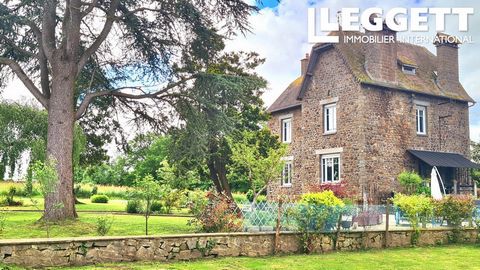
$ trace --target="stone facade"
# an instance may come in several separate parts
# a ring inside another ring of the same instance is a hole
[[[366,74],[364,78],[354,72],[347,50],[341,51],[341,46],[331,46],[324,49],[313,64],[309,66],[309,84],[302,83],[301,93],[285,93],[289,95],[298,95],[299,105],[292,108],[282,104],[284,110],[274,103],[275,110],[271,112],[269,127],[274,134],[281,134],[281,119],[292,115],[292,141],[289,145],[289,158],[293,160],[293,176],[291,186],[282,186],[281,180],[270,183],[267,191],[269,199],[275,199],[279,194],[299,195],[322,183],[321,156],[327,154],[340,154],[340,182],[350,189],[354,198],[359,201],[368,200],[374,203],[378,203],[400,189],[396,178],[403,170],[419,170],[419,161],[408,153],[408,149],[458,153],[469,158],[469,101],[428,94],[397,87],[396,81],[423,83],[420,79],[428,80],[427,68],[420,66],[416,75],[405,75],[396,61],[397,49],[392,49],[392,45],[381,44],[376,47],[376,54],[385,56],[375,56],[374,61],[364,60],[372,73],[381,78],[373,83]],[[336,132],[332,134],[324,134],[324,104],[336,103]],[[416,109],[417,105],[426,106],[426,121],[427,131],[425,135],[416,134]],[[458,58],[449,54],[458,53],[456,48],[439,45],[440,57],[445,57],[442,64]],[[455,180],[464,185],[473,185],[465,169],[455,169]],[[418,46],[402,45],[402,54],[411,49],[419,50]],[[367,46],[365,55],[374,58],[372,53],[368,54],[372,49]],[[383,86],[379,81],[384,82],[392,79],[392,84]],[[397,75],[383,74],[392,72]],[[361,64],[357,68],[364,68]]]
[[[0,241],[0,262],[4,263],[36,268],[41,267],[86,265],[100,263],[143,261],[165,261],[188,260],[203,258],[247,256],[252,257],[265,256],[274,254],[275,240],[275,233],[231,233],[229,234],[199,234],[156,237],[106,237],[90,238],[7,240]],[[352,232],[341,232],[338,236],[336,249],[350,251],[365,249],[377,249],[385,247],[410,247],[411,231],[410,230],[388,232],[388,241],[385,241],[385,231]],[[435,245],[447,243],[452,231],[443,229],[422,230],[419,240],[418,245]],[[279,239],[279,253],[289,254],[300,252],[302,246],[299,239],[299,235],[295,233],[281,233]],[[313,242],[314,248],[313,252],[319,253],[332,251],[336,248],[333,241],[335,233],[324,233],[318,235]],[[477,238],[477,231],[473,229],[460,231],[460,242],[475,243]]]

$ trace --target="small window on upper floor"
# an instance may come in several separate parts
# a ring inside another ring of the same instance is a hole
[[[334,103],[330,104],[324,105],[324,134],[331,134],[336,132],[337,128],[337,120],[336,103]]]
[[[282,142],[286,143],[290,143],[292,139],[292,118],[285,118],[281,119],[281,132],[282,132],[281,136]]]
[[[422,135],[426,135],[427,133],[427,108],[424,106],[417,105],[416,108],[416,128],[417,134]]]
[[[416,67],[414,66],[404,64],[403,63],[402,68],[403,73],[413,75],[417,74],[416,73]]]

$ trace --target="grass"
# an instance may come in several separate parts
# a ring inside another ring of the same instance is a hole
[[[0,239],[27,238],[42,238],[46,237],[46,232],[44,226],[38,221],[41,217],[41,213],[33,212],[8,212],[4,231],[0,235]],[[67,221],[51,226],[51,237],[67,237],[96,236],[96,221],[101,216],[105,216],[105,214],[84,213],[80,213],[77,221]],[[189,218],[184,217],[158,216],[151,216],[149,220],[149,233],[153,235],[178,234],[194,232],[194,228],[187,225]],[[114,219],[112,227],[110,231],[107,235],[143,235],[145,226],[143,216],[121,215],[111,215]]]
[[[127,200],[117,199],[110,199],[108,203],[93,203],[88,199],[77,199],[84,204],[77,204],[75,209],[79,212],[85,211],[102,212],[126,212]],[[23,202],[23,206],[1,206],[0,211],[5,210],[34,210],[43,209],[44,200],[40,197],[33,198],[39,203],[35,207],[32,202],[29,198],[21,197],[15,197],[15,200],[19,200]],[[185,208],[172,208],[172,215],[190,215],[189,209]]]
[[[329,270],[352,269],[359,270],[382,269],[389,270],[393,269],[418,270],[422,269],[451,270],[460,269],[464,270],[473,269],[479,269],[480,261],[480,247],[471,245],[462,246],[457,245],[450,246],[377,250],[358,252],[343,252],[314,255],[297,255],[270,257],[254,258],[239,257],[204,260],[189,262],[163,263],[159,262],[147,262],[121,263],[94,265],[82,267],[60,268],[53,269],[70,269],[74,270],[89,269],[129,269],[147,270],[162,269],[207,270],[216,269],[231,270],[254,269],[259,270],[276,269]]]
[[[108,203],[104,204],[105,203],[91,203],[90,199],[77,199],[84,204],[77,204],[76,207],[77,211],[103,211],[107,212],[114,211],[125,211],[127,202],[126,200],[114,199],[110,199]],[[36,208],[29,198],[21,197],[15,197],[15,200],[19,200],[23,202],[23,206],[8,206],[0,207],[0,210],[34,210],[43,209],[44,199],[38,196],[34,198],[38,203]]]
[[[85,211],[112,212],[125,212],[127,203],[126,199],[119,198],[119,196],[115,196],[115,194],[124,194],[123,197],[126,197],[128,193],[128,188],[119,186],[107,186],[97,185],[99,194],[105,194],[109,197],[109,201],[107,204],[97,203],[91,203],[90,198],[79,198],[78,200],[84,204],[77,204],[76,208],[78,212]],[[40,196],[35,196],[34,198],[38,203],[35,207],[30,198],[15,196],[15,200],[24,202],[22,206],[0,206],[0,210],[34,210],[43,209],[43,198]],[[10,181],[0,181],[0,194],[6,194],[9,188],[13,186],[20,190],[24,188],[24,184]],[[186,215],[190,214],[187,208],[183,208],[177,209],[172,209],[172,214]],[[93,186],[89,185],[85,185],[90,191]]]

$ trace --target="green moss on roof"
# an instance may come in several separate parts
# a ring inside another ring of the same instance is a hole
[[[410,75],[403,73],[401,69],[395,66],[397,81],[387,83],[397,89],[413,91],[424,94],[444,97],[466,101],[473,102],[473,100],[467,93],[460,83],[453,89],[440,89],[432,76],[433,73],[436,69],[436,56],[434,55],[424,47],[408,43],[397,42],[397,57],[402,63],[416,66],[416,75]],[[359,82],[366,83],[378,83],[369,76],[365,69],[365,52],[369,44],[357,43],[338,43],[334,45],[341,54],[350,70]],[[364,35],[359,32],[348,32],[349,35]]]
[[[402,63],[416,67],[416,75],[410,75],[402,72],[401,68],[395,66],[397,80],[393,82],[379,82],[372,79],[365,70],[365,51],[370,44],[356,43],[338,43],[332,44],[342,57],[350,71],[359,82],[374,85],[424,94],[448,98],[470,102],[474,101],[468,94],[460,83],[451,89],[440,89],[436,82],[434,72],[436,69],[436,56],[424,47],[408,43],[397,42],[397,59]],[[293,81],[268,110],[271,112],[278,111],[301,105],[301,101],[298,98],[300,94],[308,89],[308,79],[303,87],[302,84],[304,77],[299,77]],[[315,48],[321,47],[326,44],[316,44],[312,50],[310,61],[317,58],[321,60],[321,52],[316,52]],[[349,35],[364,35],[359,32],[348,32]],[[314,52],[319,53],[320,57],[313,57]],[[339,35],[339,32],[332,32],[331,35]],[[300,88],[307,87],[304,89]]]
[[[414,66],[417,66],[417,63],[413,60],[408,58],[408,57],[400,55],[401,56],[397,56],[399,61],[403,64]]]

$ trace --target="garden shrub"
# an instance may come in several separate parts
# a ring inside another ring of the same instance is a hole
[[[142,205],[140,201],[138,200],[130,200],[127,202],[126,211],[128,213],[133,213],[131,214],[141,213],[142,211]]]
[[[181,200],[184,195],[182,191],[176,189],[172,189],[167,187],[162,190],[161,195],[161,201],[163,205],[165,213],[169,214],[172,212],[172,208],[178,208],[180,205]]]
[[[187,207],[189,208],[189,212],[195,216],[196,216],[200,215],[205,208],[208,203],[207,192],[200,190],[196,190],[194,191],[190,191],[189,190],[187,198],[188,197]]]
[[[85,189],[80,185],[76,185],[74,188],[74,193],[77,198],[90,198],[93,194],[89,190]]]
[[[264,195],[259,195],[258,197],[257,195],[256,202],[257,203],[266,203],[267,201],[267,197]]]
[[[163,208],[163,207],[162,203],[158,201],[154,201],[154,203],[153,201],[150,207],[150,211],[156,213],[161,213],[161,212]]]
[[[93,186],[91,193],[93,195],[99,194],[98,193],[98,187],[97,186]]]
[[[420,187],[421,187],[423,183],[423,179],[415,172],[404,171],[398,175],[398,178],[399,182],[408,194],[415,194]]]
[[[434,205],[431,198],[424,195],[405,195],[398,193],[393,199],[393,204],[397,207],[403,212],[410,223],[414,231],[412,235],[411,241],[412,245],[416,245],[420,236],[420,230],[419,224],[422,223],[426,226],[426,223],[428,219],[432,218],[434,211]]]
[[[455,243],[459,241],[460,235],[460,229],[464,220],[469,219],[472,221],[473,214],[475,210],[475,205],[473,197],[468,195],[449,195],[436,202],[436,209],[437,215],[441,217],[447,221],[448,225],[453,227],[452,233],[449,237],[449,241]]]
[[[253,191],[254,190],[248,190],[247,194],[246,192],[246,197],[249,202],[253,202],[254,197],[255,195]]]
[[[195,209],[195,217],[188,224],[198,226],[204,232],[234,232],[242,230],[242,226],[241,213],[233,200],[229,197],[221,193],[209,192],[207,196],[208,201],[203,210],[199,209]]]
[[[344,204],[342,200],[335,196],[334,192],[330,190],[326,190],[326,191],[315,193],[308,193],[304,194],[301,198],[300,203],[313,205],[320,206],[334,207],[339,206],[343,208]]]
[[[475,209],[475,205],[473,197],[468,195],[449,195],[436,202],[436,209],[437,215],[441,217],[449,223],[447,224],[455,228],[459,228],[464,220],[472,217],[473,213]]]
[[[308,189],[310,193],[319,193],[325,191],[331,190],[337,198],[342,198],[342,199],[351,197],[353,195],[351,191],[347,188],[346,184],[342,183],[324,183],[322,184],[313,184],[308,186]]]
[[[102,217],[98,217],[96,221],[96,228],[97,234],[101,236],[105,236],[110,230],[113,224],[114,218],[113,216],[100,216]]]
[[[303,250],[309,254],[313,249],[313,240],[316,234],[326,230],[330,230],[334,228],[345,205],[342,200],[334,195],[333,191],[330,190],[317,193],[309,193],[302,195],[302,196],[296,208],[292,209],[291,215],[299,232],[301,233],[301,239]]]
[[[234,199],[234,201],[238,204],[245,204],[247,203],[251,201],[248,199],[246,194],[240,193],[233,193],[232,195]]]
[[[14,186],[10,186],[6,195],[2,200],[0,203],[1,205],[10,206],[20,206],[24,204],[22,203],[24,202],[15,200],[14,196],[18,195],[17,192],[17,188]]]
[[[93,195],[90,199],[92,203],[108,203],[109,199],[108,196],[101,194],[96,194],[98,195]]]

